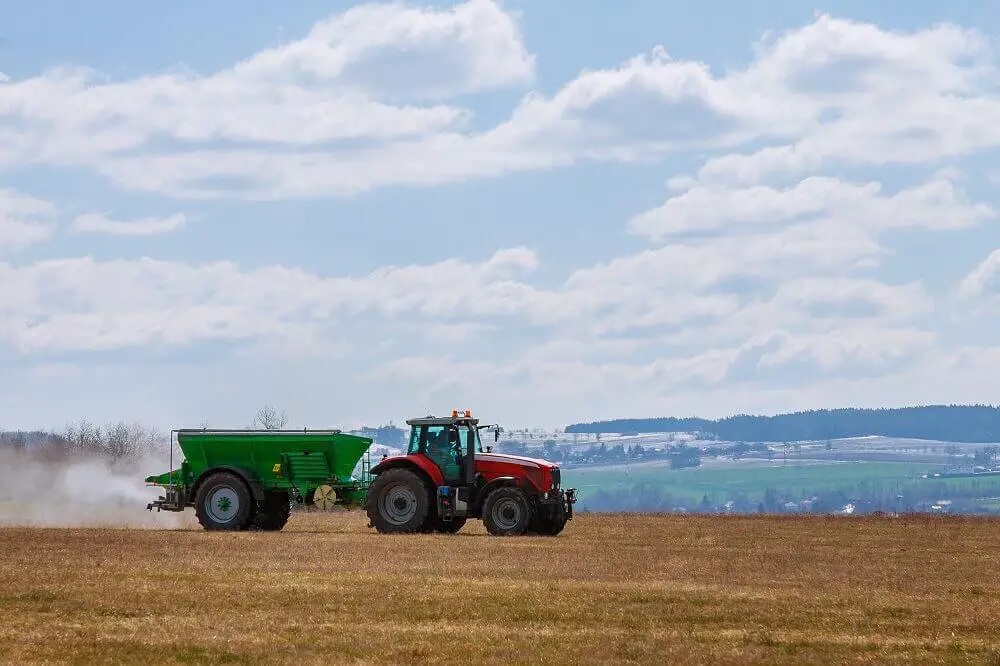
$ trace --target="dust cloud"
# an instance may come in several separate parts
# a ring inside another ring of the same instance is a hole
[[[62,459],[49,459],[21,450],[0,447],[0,526],[149,528],[169,529],[182,527],[186,523],[182,513],[147,511],[146,505],[163,493],[161,489],[145,486],[144,477],[165,471],[168,465],[165,459],[155,458],[113,462],[102,457],[79,455]]]

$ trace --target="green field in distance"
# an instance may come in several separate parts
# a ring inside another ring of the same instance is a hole
[[[799,497],[818,492],[843,490],[848,493],[863,484],[873,489],[896,492],[914,484],[934,487],[946,491],[973,486],[982,490],[983,496],[1000,494],[1000,477],[936,479],[920,479],[921,475],[935,467],[924,463],[902,462],[836,462],[812,464],[789,462],[786,466],[779,461],[749,461],[727,465],[673,470],[666,463],[656,462],[622,465],[570,468],[563,471],[564,486],[578,488],[581,509],[586,507],[587,499],[599,490],[612,493],[640,486],[651,486],[680,499],[699,500],[706,495],[714,502],[724,502],[730,495],[743,493],[752,498],[760,497],[769,488],[779,493]]]

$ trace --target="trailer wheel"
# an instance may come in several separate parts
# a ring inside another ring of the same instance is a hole
[[[245,482],[237,475],[227,472],[218,472],[210,476],[199,486],[195,500],[196,514],[200,524],[207,530],[218,531],[236,531],[245,529],[254,518],[253,498]]]
[[[257,513],[252,522],[253,529],[265,531],[280,531],[288,521],[291,511],[290,498],[287,492],[279,491],[266,492],[264,507]]]
[[[526,534],[533,518],[531,507],[525,492],[519,488],[512,486],[505,486],[496,489],[489,494],[484,502],[482,515],[485,527],[490,534],[496,536],[518,536]]]
[[[386,470],[370,485],[367,501],[367,511],[371,525],[380,533],[400,533],[421,532],[430,511],[430,490],[421,478],[411,470],[402,468]]]

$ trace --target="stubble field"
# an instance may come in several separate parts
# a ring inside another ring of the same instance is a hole
[[[295,516],[281,533],[205,533],[196,524],[176,530],[1,528],[0,537],[0,659],[7,663],[69,662],[84,663],[556,663],[939,662],[997,662],[1000,651],[1000,523],[987,519],[936,517],[789,517],[580,515],[558,537],[492,538],[472,522],[457,536],[381,536],[370,532],[360,512]]]

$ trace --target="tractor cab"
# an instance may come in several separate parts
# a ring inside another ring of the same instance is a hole
[[[406,420],[411,429],[406,455],[385,458],[372,469],[374,480],[368,493],[368,509],[371,525],[381,532],[457,532],[469,518],[482,518],[490,534],[559,533],[571,516],[576,490],[560,488],[560,471],[556,464],[539,459],[493,453],[491,446],[483,447],[480,432],[492,429],[494,442],[499,440],[499,425],[483,425],[468,411],[452,410],[450,417],[428,416]]]
[[[493,428],[495,441],[499,438],[499,426],[479,426],[479,420],[472,417],[468,410],[463,413],[453,410],[451,417],[437,417],[431,416],[407,420],[407,424],[411,427],[407,456],[420,455],[430,460],[440,472],[444,483],[450,485],[461,485],[474,482],[475,476],[468,473],[474,469],[475,463],[474,458],[476,454],[484,452],[480,434],[480,429]]]

